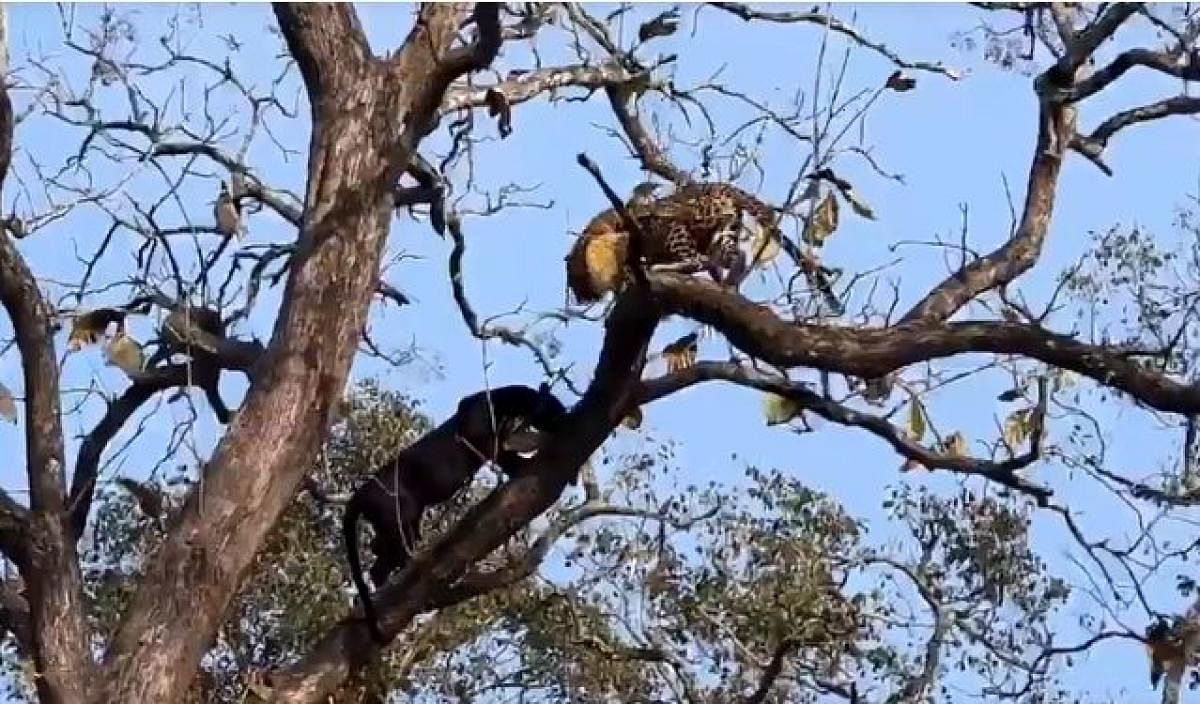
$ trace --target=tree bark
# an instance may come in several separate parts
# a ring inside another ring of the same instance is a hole
[[[618,424],[636,398],[649,342],[661,314],[643,292],[624,293],[606,323],[606,337],[593,381],[563,427],[539,454],[525,477],[506,483],[469,511],[445,539],[416,555],[399,577],[373,595],[385,634],[398,633],[417,615],[433,607],[437,598],[462,576],[468,566],[480,560],[556,502],[571,479]],[[300,662],[272,676],[273,701],[291,704],[317,704],[325,701],[351,674],[374,657],[379,650],[362,620],[351,617],[336,625]]]
[[[151,559],[109,651],[102,702],[178,702],[194,676],[195,670],[263,540],[293,496],[327,431],[328,408],[340,395],[364,325],[390,223],[393,190],[447,85],[460,73],[492,60],[499,43],[487,51],[459,55],[449,50],[465,8],[460,5],[427,6],[397,56],[388,62],[373,59],[351,5],[277,5],[274,10],[308,89],[313,122],[303,222],[272,340],[239,413],[202,474],[201,483],[177,516],[161,549]]]
[[[52,315],[37,286],[36,280],[6,232],[0,232],[0,300],[10,316],[22,362],[25,389],[27,468],[30,491],[30,503],[23,545],[13,545],[10,557],[17,564],[25,582],[31,628],[36,687],[42,704],[85,702],[93,664],[87,646],[81,574],[65,506],[64,446],[60,414],[59,382],[53,342]],[[6,83],[0,90],[0,185],[10,168],[14,135],[13,108]],[[7,69],[7,16],[0,9],[0,50]]]

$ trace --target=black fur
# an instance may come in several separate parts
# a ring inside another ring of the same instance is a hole
[[[343,523],[343,534],[353,581],[363,601],[364,615],[375,639],[385,642],[362,570],[358,542],[358,522],[360,518],[372,525],[375,535],[369,546],[376,559],[369,571],[372,583],[379,589],[391,573],[402,568],[408,561],[411,547],[419,538],[420,522],[425,508],[448,501],[472,479],[484,462],[490,459],[510,477],[521,477],[532,458],[520,456],[540,447],[544,433],[555,432],[567,412],[563,405],[543,383],[537,390],[519,384],[477,392],[461,400],[455,414],[389,460],[355,491],[346,505]]]

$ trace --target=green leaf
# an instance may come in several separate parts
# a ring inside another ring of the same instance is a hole
[[[908,433],[912,439],[919,442],[923,439],[926,433],[926,419],[923,405],[916,394],[910,394],[910,406],[907,427]]]

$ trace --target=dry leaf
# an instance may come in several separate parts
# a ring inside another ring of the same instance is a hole
[[[1076,385],[1080,378],[1078,374],[1069,370],[1057,369],[1053,371],[1053,383],[1052,387],[1056,391],[1068,389]]]
[[[661,354],[666,363],[669,374],[692,367],[695,363],[698,349],[697,344],[698,336],[697,332],[692,332],[665,346]]]
[[[750,253],[754,259],[751,266],[764,268],[768,265],[779,255],[781,248],[778,238],[765,228],[760,228],[750,241]]]
[[[1030,408],[1023,408],[1015,411],[1008,416],[1005,421],[1003,430],[1004,438],[1010,448],[1014,448],[1020,445],[1028,438],[1031,431],[1030,416]]]
[[[919,442],[924,438],[926,431],[926,421],[923,406],[916,394],[911,394],[909,414],[907,426],[907,431],[911,439]]]
[[[621,420],[621,425],[627,428],[635,430],[641,427],[643,420],[643,414],[640,407],[635,407]]]
[[[956,431],[945,439],[943,444],[946,453],[954,457],[965,457],[967,454],[966,439],[962,432]]]
[[[1017,386],[1001,393],[998,397],[998,400],[1005,402],[1012,402],[1018,400],[1021,396],[1021,390]]]
[[[77,315],[74,319],[68,338],[68,350],[77,351],[86,345],[96,343],[106,332],[110,324],[116,323],[118,327],[118,333],[123,330],[125,313],[112,308],[100,308]]]
[[[669,36],[677,30],[679,14],[677,10],[672,9],[661,13],[640,26],[638,32],[639,42],[645,42],[653,38]]]
[[[856,214],[867,219],[876,220],[876,215],[871,207],[852,189],[847,189],[841,192],[849,203]]]
[[[865,401],[874,405],[879,405],[885,402],[891,395],[897,376],[894,372],[878,378],[864,380],[862,395]]]
[[[173,309],[164,320],[159,334],[174,347],[185,347],[191,345],[213,354],[217,353],[217,344],[222,325],[220,316],[216,311],[205,308],[194,307]]]
[[[498,117],[497,125],[501,138],[505,138],[512,133],[512,107],[507,97],[501,92],[494,89],[489,89],[485,94],[485,102],[487,106],[487,114],[491,117]]]
[[[800,415],[802,410],[797,402],[774,393],[766,393],[763,402],[763,407],[765,419],[768,426],[786,423]]]
[[[117,334],[104,349],[105,361],[108,366],[115,366],[119,368],[131,377],[141,372],[145,363],[142,347],[136,340],[125,334]]]
[[[4,385],[0,382],[0,418],[15,424],[17,421],[17,410],[14,398],[11,391]]]
[[[901,70],[898,69],[890,75],[885,83],[886,88],[899,92],[906,92],[912,90],[916,84],[916,79],[910,77],[904,76]]]
[[[817,247],[821,246],[829,236],[835,232],[839,223],[839,208],[836,197],[830,192],[817,206],[810,221],[806,225],[803,236],[805,241]]]
[[[119,477],[114,481],[131,494],[136,501],[142,513],[146,516],[152,518],[158,518],[162,515],[164,507],[164,496],[162,492],[151,480],[143,484],[127,477]]]

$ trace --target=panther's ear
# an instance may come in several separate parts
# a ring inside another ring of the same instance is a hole
[[[468,415],[476,408],[481,399],[485,398],[485,392],[476,392],[461,399],[456,410],[456,417],[459,422],[466,422]]]
[[[543,381],[538,388],[538,395],[550,395],[550,390],[551,388],[549,383]]]

